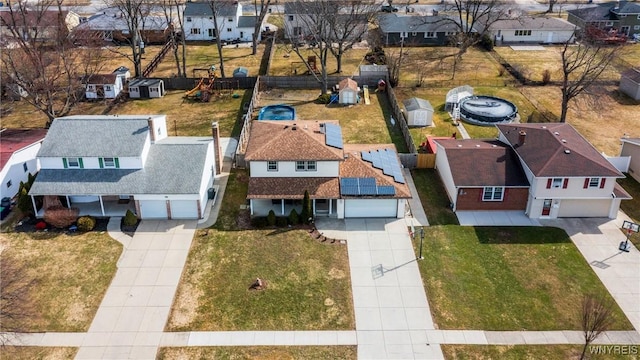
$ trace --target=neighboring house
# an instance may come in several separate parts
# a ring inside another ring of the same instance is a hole
[[[30,191],[37,217],[42,217],[45,209],[37,208],[43,196],[57,196],[65,199],[68,206],[79,208],[81,215],[104,216],[124,216],[127,210],[132,210],[140,219],[195,219],[203,217],[208,199],[208,189],[212,186],[215,173],[214,141],[209,137],[167,137],[166,115],[117,115],[87,116],[72,116],[55,119],[44,140],[37,156],[41,169]]]
[[[14,36],[20,36],[25,40],[49,41],[66,38],[70,31],[80,23],[80,17],[75,13],[71,11],[43,10],[27,10],[24,12],[14,11],[13,13],[8,11],[0,11],[0,38],[3,44],[6,45],[11,42]]]
[[[47,129],[4,129],[0,131],[0,183],[1,185],[0,198],[8,197],[13,198],[19,190],[20,182],[27,182],[29,174],[36,174],[38,170],[36,155],[47,132]]]
[[[110,73],[112,74],[98,74],[89,76],[85,81],[86,86],[85,95],[86,98],[91,100],[98,99],[115,99],[123,89],[124,85],[124,75],[122,74]]]
[[[630,160],[628,170],[628,174],[633,177],[636,181],[640,182],[640,138],[622,138],[622,147],[621,151],[620,156],[629,156]]]
[[[89,18],[76,27],[74,34],[75,40],[82,43],[84,42],[91,43],[94,41],[101,41],[114,42],[118,44],[130,44],[133,38],[126,19],[120,14],[111,14],[103,13],[94,15]],[[140,22],[140,27],[139,32],[144,44],[163,44],[167,42],[173,30],[173,26],[168,22],[164,16],[145,16]]]
[[[242,16],[242,5],[236,1],[221,0],[212,3],[208,2],[187,2],[184,9],[184,32],[186,40],[190,41],[215,40],[218,36],[213,17],[213,12],[211,4],[215,4],[216,8],[217,23],[220,30],[220,39],[227,41],[238,39],[242,41],[252,41],[252,38],[257,17],[253,16]]]
[[[378,22],[380,30],[382,34],[382,41],[384,45],[400,45],[409,46],[432,45],[445,45],[449,43],[452,37],[458,33],[460,29],[456,22],[453,18],[439,15],[427,16],[399,15],[396,13],[383,13],[378,15]]]
[[[489,25],[486,31],[491,37],[496,45],[506,44],[535,43],[535,44],[544,43],[550,44],[555,43],[564,43],[568,42],[573,43],[575,40],[573,36],[576,26],[562,19],[551,17],[530,17],[526,16],[512,19],[497,20]],[[480,22],[477,29],[481,32],[484,30]]]
[[[368,32],[369,18],[366,14],[352,14],[352,11],[363,10],[357,5],[355,5],[355,10],[346,3],[340,4],[336,2],[337,9],[328,10],[323,7],[327,4],[322,2],[298,1],[289,1],[284,3],[284,37],[287,39],[295,39],[299,41],[310,40],[318,40],[312,38],[319,29],[323,29],[327,32],[321,37],[326,38],[333,38],[334,40],[346,40],[350,41],[355,40],[359,41],[362,36]],[[331,17],[330,22],[324,21],[326,17]],[[327,15],[328,11],[332,11],[331,15]],[[321,8],[313,8],[318,5]]]
[[[299,213],[305,190],[309,192],[314,215],[342,218],[365,217],[383,217],[400,218],[404,216],[407,199],[411,197],[403,176],[399,160],[392,144],[374,145],[363,145],[343,144],[340,127],[337,121],[297,121],[256,121],[252,122],[245,158],[249,164],[250,174],[248,196],[252,215],[265,216],[271,209],[279,216],[288,216],[294,207]]]
[[[632,68],[627,70],[622,73],[619,86],[619,90],[629,96],[635,100],[640,100],[640,69],[636,69]]]
[[[569,124],[563,123],[547,124],[513,124],[497,125],[499,132],[499,142],[472,140],[437,140],[436,166],[455,210],[522,210],[531,218],[586,217],[603,217],[616,218],[621,200],[632,198],[616,183],[616,179],[625,177]]]
[[[623,34],[630,36],[634,34],[640,34],[640,3],[624,1],[603,3],[596,6],[590,7],[567,10],[568,17],[568,21],[585,30],[589,26],[593,26],[604,30],[614,29]]]
[[[421,98],[413,97],[402,102],[405,108],[405,110],[407,121],[408,126],[428,126],[432,125],[432,119],[434,110],[432,106],[429,101]]]
[[[152,79],[143,78],[139,79],[135,79],[131,81],[128,86],[129,98],[140,98],[144,99],[151,98],[160,98],[164,96],[166,92],[164,86],[164,81],[161,79]]]
[[[339,82],[338,87],[338,100],[339,104],[357,104],[359,100],[359,94],[358,96],[360,90],[356,81],[350,78],[346,78]]]

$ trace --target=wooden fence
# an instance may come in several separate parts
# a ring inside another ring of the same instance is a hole
[[[244,155],[246,150],[246,146],[249,138],[250,125],[252,120],[252,114],[257,104],[259,92],[259,88],[261,83],[261,77],[257,77],[255,83],[250,102],[246,106],[246,111],[243,104],[243,124],[240,136],[238,141],[238,145],[236,149],[235,158],[235,163],[237,167],[242,168],[246,168],[246,163],[244,159]]]
[[[311,75],[307,75],[305,76],[262,76],[260,80],[263,88],[313,89],[319,89],[321,85],[315,77]],[[353,76],[352,79],[357,82],[360,87],[364,85],[375,88],[381,77],[369,77]],[[327,79],[329,87],[340,82],[342,80],[349,76],[329,76]]]
[[[422,169],[428,168],[429,169],[435,168],[435,154],[419,153],[399,153],[399,157],[402,164],[405,168],[413,169],[417,168]]]
[[[388,86],[386,91],[391,108],[392,112],[392,115],[396,122],[395,126],[399,126],[403,135],[408,151],[413,154],[418,152],[413,142],[406,119],[401,109],[396,97],[395,92],[392,87]]]
[[[231,77],[232,78],[216,78],[213,85],[215,90],[238,89],[253,89],[258,77],[239,77],[235,78]],[[173,77],[169,78],[161,78],[164,82],[165,89],[170,90],[190,90],[194,88],[201,79],[202,78],[186,78]]]

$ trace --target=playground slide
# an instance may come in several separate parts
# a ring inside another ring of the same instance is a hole
[[[369,90],[367,85],[365,85],[363,86],[364,98],[364,102],[366,105],[370,105],[370,101]]]
[[[200,91],[201,86],[204,82],[204,78],[202,78],[195,87],[191,90],[190,90],[185,93],[185,96],[195,96],[198,91]]]

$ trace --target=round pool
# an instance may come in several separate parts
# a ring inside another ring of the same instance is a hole
[[[460,100],[460,111],[461,119],[472,124],[491,126],[497,123],[507,123],[511,122],[517,117],[518,111],[516,106],[512,103],[506,100],[500,98],[489,96],[471,96]]]
[[[287,105],[282,104],[278,105],[272,105],[266,106],[261,109],[259,113],[258,120],[295,120],[295,111],[294,107]]]

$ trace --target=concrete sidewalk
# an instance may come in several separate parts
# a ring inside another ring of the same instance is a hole
[[[412,221],[410,225],[412,225],[416,227],[421,226],[430,226],[425,212],[420,199],[419,194],[416,188],[412,178],[410,170],[404,167],[403,171],[404,177],[409,188],[412,196],[408,201],[411,211],[411,218],[407,219]]]

